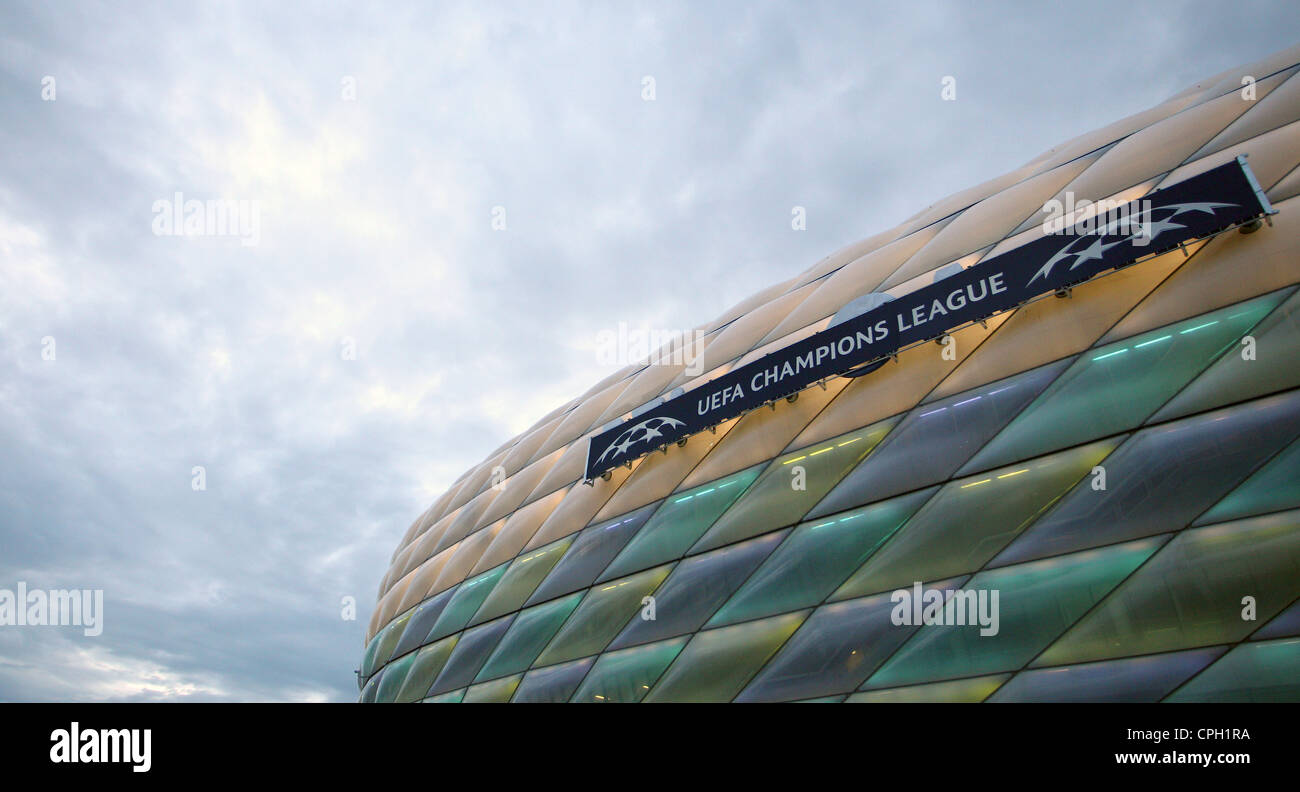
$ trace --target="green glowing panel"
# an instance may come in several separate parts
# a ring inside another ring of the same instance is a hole
[[[845,703],[980,703],[995,692],[1010,675],[1005,673],[971,678],[897,688],[859,692],[849,697]]]
[[[445,590],[419,604],[414,610],[407,624],[402,637],[394,650],[394,655],[401,655],[418,648],[424,644],[430,631],[455,592],[454,588]]]
[[[755,677],[735,700],[739,702],[770,702],[808,699],[833,694],[846,694],[855,690],[919,628],[892,624],[891,614],[896,606],[889,593],[820,606]],[[936,589],[958,588],[968,579],[964,576],[931,584]]]
[[[1047,646],[1153,554],[1167,537],[1153,537],[1133,542],[979,573],[963,589],[978,595],[985,592],[985,607],[967,607],[964,618],[959,618],[955,599],[942,607],[943,623],[925,625],[866,682],[865,690],[1017,670]],[[911,598],[897,603],[896,617],[906,625],[914,621]],[[995,628],[997,633],[982,634]]]
[[[402,636],[406,626],[414,611],[407,612],[391,623],[384,630],[375,654],[374,661],[376,667],[382,666],[390,660],[394,650]]]
[[[531,670],[524,677],[512,699],[516,703],[560,703],[567,702],[594,663],[595,657],[588,657],[572,662]]]
[[[730,702],[762,666],[780,647],[800,625],[810,611],[803,611],[697,633],[678,659],[666,672],[647,697],[645,701]]]
[[[376,698],[376,703],[387,703],[396,701],[398,693],[401,689],[415,657],[415,653],[410,653],[394,661],[387,666],[384,676],[380,683]]]
[[[595,585],[557,635],[542,653],[534,665],[543,666],[564,662],[603,651],[615,635],[633,618],[638,616],[644,606],[643,599],[655,590],[673,568],[668,564],[632,576]]]
[[[584,592],[577,592],[566,597],[535,606],[521,612],[510,629],[478,675],[477,681],[482,681],[527,670],[580,602]]]
[[[786,536],[785,530],[772,533],[682,560],[655,594],[655,619],[634,618],[609,647],[613,650],[697,631],[773,551]]]
[[[601,582],[680,557],[690,548],[709,527],[758,477],[762,465],[757,465],[743,471],[668,497],[661,506],[597,580]]]
[[[430,688],[430,692],[435,694],[465,687],[472,683],[482,666],[498,644],[513,622],[514,616],[510,615],[463,632],[440,674]]]
[[[1061,703],[1078,702],[1156,703],[1192,676],[1223,655],[1226,649],[1222,647],[1209,647],[1184,651],[1067,666],[1023,670],[993,696],[991,701],[996,703],[1043,702]]]
[[[1002,566],[1182,529],[1240,483],[1252,471],[1300,433],[1300,392],[1292,392],[1145,428],[1131,437],[1104,461],[1105,488],[1098,488],[1096,476],[1079,485],[992,562],[992,566]]]
[[[374,672],[376,665],[376,656],[379,647],[387,633],[387,629],[379,631],[371,640],[367,646],[363,658],[360,674],[363,679],[368,679]]]
[[[660,642],[602,654],[571,700],[577,702],[606,703],[628,703],[641,701],[667,667],[677,657],[689,637],[680,637]]]
[[[733,506],[717,521],[691,551],[696,553],[708,550],[798,522],[851,470],[867,457],[899,419],[897,416],[777,458]]]
[[[905,526],[836,592],[833,598],[837,600],[911,586],[914,582],[935,580],[978,570],[1086,475],[1120,443],[1117,437],[956,480],[944,486]]]
[[[970,473],[1133,428],[1145,420],[1221,354],[1237,345],[1240,339],[1279,303],[1282,295],[1275,293],[1205,314],[1085,352],[1078,360],[966,465],[959,473]]]
[[[1203,525],[1234,520],[1250,516],[1300,507],[1300,440],[1284,449],[1198,519],[1195,525]]]
[[[567,537],[521,555],[512,561],[504,574],[473,618],[470,624],[480,623],[519,609],[538,585],[558,562],[571,544],[573,537]]]
[[[424,647],[414,655],[414,661],[397,698],[398,702],[411,702],[418,701],[426,695],[434,680],[442,669],[460,637],[453,635]]]
[[[1300,702],[1300,637],[1246,644],[1236,647],[1216,663],[1176,691],[1166,700],[1173,702]]]
[[[478,576],[461,583],[430,632],[427,640],[432,641],[463,629],[504,574],[508,565],[503,564]]]
[[[381,668],[381,671],[369,679],[362,690],[360,698],[360,703],[374,703],[380,682],[382,681],[383,671]]]
[[[931,488],[840,514],[811,521],[798,526],[776,552],[710,620],[707,626],[717,626],[816,605],[820,603],[892,535],[938,488]]]
[[[465,689],[459,690],[433,696],[422,700],[422,703],[460,703],[465,694]]]
[[[1254,344],[1238,343],[1226,352],[1155,415],[1154,420],[1165,420],[1300,386],[1300,294],[1294,294],[1249,332]],[[1277,294],[1291,294],[1294,289],[1288,288]]]
[[[1145,654],[1240,641],[1300,596],[1300,511],[1292,511],[1183,531],[1145,566],[1038,658],[1033,665],[1063,665],[1122,656]],[[1255,620],[1243,619],[1247,596],[1254,598]]]
[[[519,684],[523,674],[517,674],[512,676],[494,680],[469,687],[466,691],[462,700],[463,703],[505,703],[509,701]]]

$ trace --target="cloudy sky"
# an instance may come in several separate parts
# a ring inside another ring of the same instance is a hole
[[[787,3],[478,3],[139,4],[5,3],[0,8],[0,587],[104,589],[104,634],[91,638],[72,628],[0,627],[0,700],[352,700],[364,629],[391,553],[410,522],[466,468],[611,371],[596,355],[597,335],[622,323],[692,328],[763,287],[798,273],[838,247],[893,226],[938,199],[1019,166],[1053,145],[1159,102],[1201,78],[1294,44],[1300,9],[1294,2],[1019,4]],[[257,202],[256,235],[160,235],[157,203],[192,198]],[[791,230],[791,207],[807,207],[807,230]],[[957,101],[940,99],[943,77],[956,78]],[[357,598],[357,620],[341,618],[345,596]]]

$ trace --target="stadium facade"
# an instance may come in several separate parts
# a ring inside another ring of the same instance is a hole
[[[362,702],[758,701],[1300,701],[1300,167],[1300,46],[1200,82],[1158,106],[1056,147],[1011,173],[939,201],[898,226],[834,253],[799,275],[754,295],[702,327],[693,355],[669,354],[618,371],[505,444],[461,478],[410,526],[393,556],[368,628],[359,681]],[[1106,199],[1156,223],[1152,247],[1055,285],[996,311],[945,321],[977,295],[998,293],[993,263],[1023,259],[1049,238],[1084,227],[1097,236],[1061,251],[1060,274],[1132,242],[1100,231]],[[938,307],[896,313],[933,322],[920,340],[885,349],[875,315],[928,289],[946,294]],[[824,342],[859,357],[827,375],[814,355],[834,328],[860,323],[855,350]],[[1247,179],[1265,210],[1229,216],[1215,174]],[[1141,202],[1163,196],[1177,208],[1156,215]],[[744,392],[779,380],[791,386],[758,396]],[[1044,206],[1059,206],[1060,222],[1045,225]]]

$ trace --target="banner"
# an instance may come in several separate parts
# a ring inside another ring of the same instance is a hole
[[[792,395],[825,378],[856,373],[850,370],[885,359],[914,342],[939,338],[954,329],[1017,306],[1040,295],[1070,288],[1100,274],[1274,212],[1242,157],[1135,201],[1115,206],[1068,227],[1059,223],[1049,234],[904,295],[725,374],[603,432],[590,439],[586,468],[587,482],[613,468],[768,403]]]

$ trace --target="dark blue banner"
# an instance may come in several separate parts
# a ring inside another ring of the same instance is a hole
[[[882,361],[907,345],[940,337],[954,329],[1017,306],[1043,294],[1067,289],[1100,274],[1273,212],[1243,158],[1234,161],[1137,200],[1117,206],[1028,243],[886,303],[738,368],[599,434],[590,440],[586,469],[588,481],[617,466],[748,411],[800,391],[822,379],[845,374],[874,361]]]

